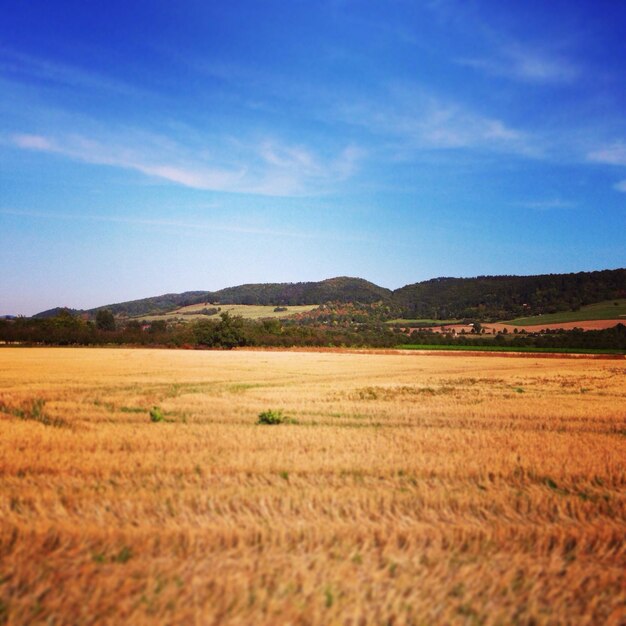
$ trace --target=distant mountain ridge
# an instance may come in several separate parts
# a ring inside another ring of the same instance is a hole
[[[71,313],[94,315],[98,310],[108,309],[116,315],[137,316],[168,312],[187,305],[203,303],[267,305],[286,306],[318,304],[332,302],[369,304],[382,301],[391,306],[399,316],[415,318],[447,319],[451,318],[506,319],[522,314],[536,314],[575,309],[583,305],[613,299],[626,297],[626,269],[620,268],[615,270],[527,276],[481,276],[473,278],[437,278],[408,285],[392,291],[360,278],[338,277],[316,282],[246,284],[215,291],[193,291],[169,294],[108,305],[86,310],[69,309]],[[59,312],[60,307],[39,313],[33,317],[50,317]]]

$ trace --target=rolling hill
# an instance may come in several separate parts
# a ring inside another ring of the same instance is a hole
[[[479,320],[500,320],[577,310],[586,305],[626,297],[626,268],[588,272],[526,276],[481,276],[474,278],[437,278],[408,285],[394,291],[379,286],[360,278],[338,277],[316,282],[246,284],[215,291],[194,291],[175,293],[108,305],[85,311],[70,309],[73,314],[87,313],[92,316],[100,309],[110,309],[115,315],[132,317],[167,313],[186,306],[203,303],[239,305],[286,306],[318,305],[328,302],[369,304],[382,301],[393,309],[396,317],[442,319],[473,318]],[[39,313],[35,317],[48,317],[60,312],[58,308]]]
[[[626,297],[626,269],[617,269],[566,274],[552,274],[529,276],[480,276],[476,278],[438,278],[406,286],[393,292],[393,300],[406,318],[456,319],[461,318],[473,318],[481,320],[504,320],[518,317],[572,310],[578,310],[581,306]]]

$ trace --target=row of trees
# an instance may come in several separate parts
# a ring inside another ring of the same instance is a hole
[[[410,336],[410,343],[431,345],[488,346],[506,346],[514,348],[569,349],[594,349],[626,351],[626,325],[618,324],[612,328],[601,330],[593,330],[585,331],[578,329],[531,333],[499,333],[495,335],[460,335],[454,336],[450,334],[438,333],[426,330],[414,331]]]
[[[54,317],[42,319],[30,318],[18,318],[14,320],[0,320],[0,342],[49,345],[101,345],[105,344],[184,347],[229,348],[245,346],[365,346],[388,347],[398,343],[398,339],[391,330],[384,326],[335,327],[309,326],[292,323],[285,324],[275,319],[259,321],[247,320],[223,312],[218,320],[201,320],[189,323],[169,325],[162,320],[144,323],[133,321],[115,326],[116,320],[101,314],[95,322],[86,321],[65,311]]]
[[[99,312],[94,322],[82,319],[65,310],[50,319],[18,318],[14,320],[0,320],[0,342],[11,343],[53,345],[93,345],[114,344],[212,348],[232,348],[246,346],[323,346],[392,347],[400,344],[455,345],[505,345],[513,347],[601,349],[626,350],[626,328],[622,323],[611,329],[596,331],[583,331],[579,329],[549,333],[515,333],[491,335],[480,333],[480,323],[474,323],[475,334],[457,336],[433,332],[427,329],[417,330],[408,335],[390,327],[379,320],[354,322],[355,311],[332,310],[330,319],[323,315],[314,325],[309,319],[303,324],[296,321],[281,321],[274,319],[259,321],[247,320],[223,312],[217,320],[200,320],[194,322],[168,325],[162,320],[149,322],[129,321],[118,326],[111,312]]]

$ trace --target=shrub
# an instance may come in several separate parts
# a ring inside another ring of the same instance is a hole
[[[273,425],[287,423],[295,423],[295,421],[285,416],[281,410],[270,410],[265,411],[261,412],[258,417],[257,424]]]
[[[162,411],[159,407],[155,406],[150,410],[150,420],[153,422],[160,422],[165,421],[165,417]]]

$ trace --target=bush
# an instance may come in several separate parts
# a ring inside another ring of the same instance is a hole
[[[273,425],[287,423],[294,423],[294,421],[285,416],[281,410],[273,410],[269,409],[271,410],[264,411],[259,414],[257,424]]]
[[[165,421],[165,417],[162,411],[159,407],[155,406],[150,410],[150,420],[153,422],[160,422]]]

